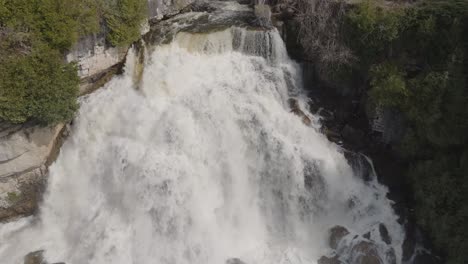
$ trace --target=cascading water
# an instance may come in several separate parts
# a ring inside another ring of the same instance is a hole
[[[50,262],[63,261],[68,264],[96,263],[221,264],[232,258],[238,258],[249,264],[314,264],[320,256],[333,252],[328,245],[329,228],[338,225],[344,226],[351,232],[337,249],[343,261],[350,263],[359,256],[351,250],[358,241],[373,241],[382,263],[394,263],[388,253],[392,251],[400,264],[403,232],[385,196],[386,190],[374,180],[365,183],[348,164],[341,149],[319,132],[318,118],[307,111],[305,97],[301,96],[300,68],[287,57],[284,45],[276,31],[252,30],[233,27],[209,33],[178,33],[170,43],[148,49],[137,89],[134,76],[135,52],[129,53],[123,75],[114,78],[103,88],[82,100],[78,116],[56,162],[51,166],[47,191],[38,217],[5,224],[0,229],[0,263],[22,263],[24,254],[41,248]],[[312,123],[309,127],[289,111],[289,97],[295,97]],[[385,225],[392,238],[390,243],[382,241],[377,233],[381,223]],[[361,235],[370,232],[366,239]]]

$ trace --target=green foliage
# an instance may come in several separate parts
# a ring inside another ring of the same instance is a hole
[[[76,99],[78,90],[79,79],[76,73],[76,67],[71,64],[64,64],[60,53],[44,45],[37,47],[29,54],[17,57],[10,57],[1,61],[0,66],[0,119],[7,120],[14,123],[21,123],[29,120],[33,120],[43,124],[51,124],[71,119],[77,107]]]
[[[13,204],[13,203],[17,202],[20,198],[19,194],[18,194],[15,192],[8,192],[7,194],[7,198],[9,202]]]
[[[74,0],[0,0],[0,26],[11,28],[17,31],[28,32],[33,32],[37,38],[47,42],[52,48],[57,49],[63,52],[70,48],[77,40],[81,36],[93,33],[97,33],[100,29],[100,22],[104,21],[108,29],[107,36],[109,43],[115,46],[123,46],[128,45],[135,41],[139,38],[141,26],[146,16],[146,10],[147,4],[145,0],[82,0],[78,1]]]
[[[71,0],[0,0],[0,33],[2,37],[0,41],[0,119],[14,123],[20,123],[28,121],[33,121],[46,125],[68,120],[72,117],[77,106],[76,101],[79,80],[75,66],[64,62],[62,53],[68,49],[77,40],[80,31],[97,30],[97,26],[85,16],[81,16],[82,12],[91,0],[82,1],[81,3]]]
[[[411,165],[407,175],[412,181],[417,219],[433,238],[436,248],[446,255],[447,264],[464,263],[468,261],[467,247],[468,226],[465,222],[468,216],[468,119],[468,87],[467,83],[468,61],[468,0],[423,0],[404,9],[380,8],[370,1],[363,2],[348,15],[347,31],[349,44],[358,60],[354,67],[360,71],[363,80],[368,81],[369,87],[368,94],[374,104],[399,110],[406,118],[407,132],[399,148],[401,156]]]
[[[398,107],[402,105],[407,99],[409,95],[409,92],[406,85],[403,74],[399,70],[397,67],[391,64],[386,63],[378,65],[372,67],[370,71],[371,79],[371,83],[372,89],[370,92],[371,98],[378,104],[383,106],[394,107]]]
[[[80,1],[70,0],[0,0],[0,25],[22,32],[32,32],[36,37],[48,43],[52,48],[57,49],[63,52],[69,48],[78,38],[81,35],[97,32],[99,29],[99,20],[96,2],[91,0]]]
[[[413,182],[415,193],[415,198],[417,202],[416,213],[420,224],[424,227],[431,231],[431,235],[436,245],[448,253],[447,262],[451,264],[464,263],[468,260],[468,253],[465,248],[468,248],[468,225],[465,223],[468,216],[468,182],[467,178],[468,172],[468,168],[466,165],[468,161],[468,152],[466,149],[463,154],[459,154],[446,152],[440,152],[434,155],[433,159],[419,162],[414,164],[408,173]]]
[[[104,13],[105,19],[109,32],[106,39],[114,46],[121,46],[128,45],[137,40],[140,35],[140,29],[146,13],[146,2],[142,0],[117,0],[108,2],[104,6]]]
[[[77,107],[76,99],[79,81],[76,68],[73,64],[66,64],[63,59],[63,54],[70,49],[80,36],[96,33],[101,29],[100,23],[104,22],[108,28],[107,40],[114,46],[127,45],[139,38],[141,24],[145,16],[146,1],[140,0],[0,0],[0,120],[15,123],[34,121],[43,124],[51,124],[71,119]]]
[[[349,34],[349,44],[354,50],[360,58],[362,60],[366,61],[378,56],[382,56],[382,52],[384,52],[394,40],[398,38],[400,32],[402,11],[398,10],[384,10],[376,5],[375,1],[371,0],[367,0],[357,5],[357,7],[348,14],[347,22]]]

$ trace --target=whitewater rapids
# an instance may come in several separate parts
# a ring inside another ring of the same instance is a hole
[[[391,245],[400,264],[403,233],[389,202],[385,197],[386,189],[373,180],[365,183],[349,165],[341,149],[319,132],[319,117],[308,112],[306,100],[302,93],[300,67],[288,58],[283,42],[276,31],[249,30],[233,27],[211,33],[178,33],[171,43],[146,49],[142,66],[134,49],[129,53],[123,75],[115,77],[105,87],[83,99],[78,115],[55,163],[51,166],[47,190],[38,216],[2,225],[0,229],[0,263],[23,263],[23,256],[34,250],[45,250],[45,257],[50,262],[108,264],[224,264],[229,258],[238,258],[248,264],[315,264],[320,257],[331,252],[328,243],[328,229],[339,224],[357,235],[370,231],[383,255],[388,246],[374,234],[380,223],[384,223],[392,237]],[[295,97],[312,122],[309,127],[290,111],[288,100]]]

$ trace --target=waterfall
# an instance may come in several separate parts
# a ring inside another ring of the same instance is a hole
[[[36,250],[44,250],[48,262],[111,264],[149,263],[168,264],[222,264],[235,257],[249,264],[314,264],[321,256],[332,252],[328,244],[329,229],[337,225],[346,227],[351,234],[342,242],[350,245],[369,231],[383,262],[390,264],[384,253],[393,249],[400,264],[403,233],[389,202],[385,197],[386,189],[375,181],[365,182],[353,172],[340,147],[330,142],[319,131],[319,118],[307,111],[307,99],[302,93],[300,67],[288,58],[284,45],[276,30],[254,30],[232,27],[208,33],[179,32],[171,42],[146,49],[138,89],[134,89],[136,50],[129,51],[124,74],[117,76],[101,89],[81,100],[81,107],[57,161],[51,165],[47,190],[38,217],[24,219],[0,226],[0,258],[3,263],[22,263],[24,254]],[[291,112],[287,101],[295,97],[303,112],[311,121],[309,126]],[[380,224],[384,224],[393,238],[389,246],[376,236]],[[353,255],[343,247],[343,254]]]

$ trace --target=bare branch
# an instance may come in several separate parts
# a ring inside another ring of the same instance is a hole
[[[343,44],[340,33],[341,25],[345,12],[345,4],[343,0],[296,0],[294,8],[297,12],[296,19],[299,23],[299,41],[304,48],[306,54],[310,59],[319,61],[324,67],[336,64],[348,64],[354,59],[350,49]]]

